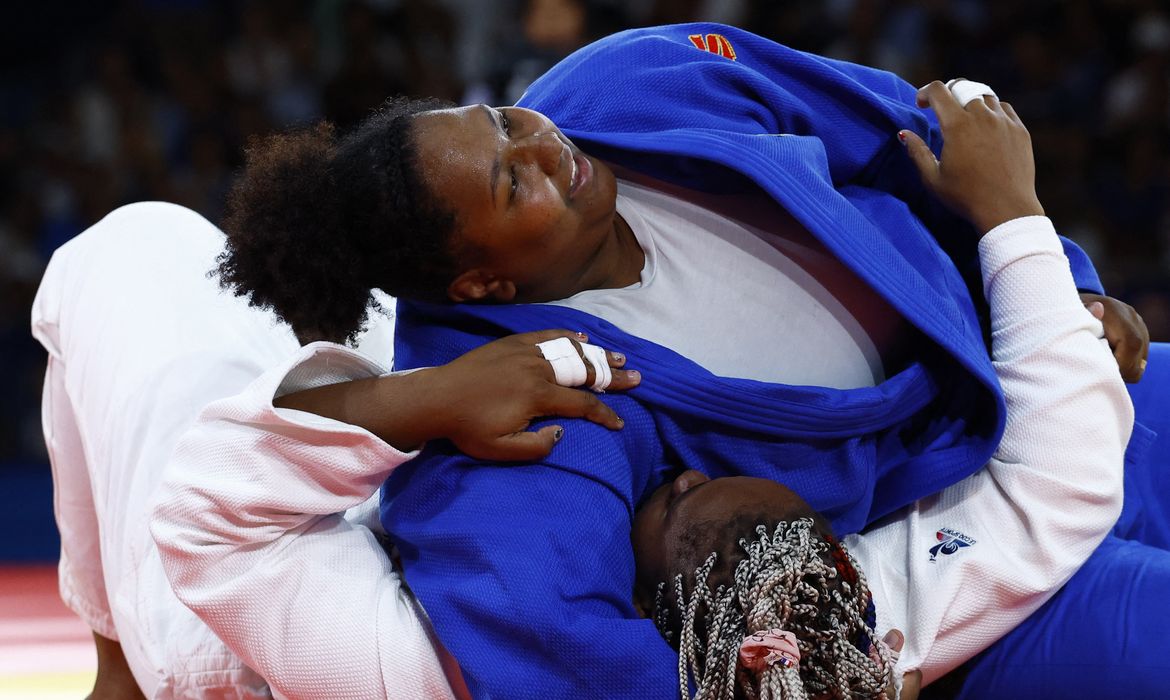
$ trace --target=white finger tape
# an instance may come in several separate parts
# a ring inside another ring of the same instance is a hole
[[[600,347],[586,343],[582,345],[582,349],[585,355],[586,360],[592,365],[595,373],[595,381],[591,388],[593,391],[602,392],[610,385],[612,378],[612,372],[608,362],[608,358],[604,349]]]
[[[561,337],[555,339],[538,343],[537,347],[545,358],[552,366],[556,383],[561,386],[572,387],[583,385],[587,378],[587,369],[585,363],[570,339],[566,337]]]
[[[985,83],[977,82],[964,79],[954,79],[947,82],[946,85],[958,102],[965,108],[973,99],[981,99],[985,96],[996,96],[995,92]]]

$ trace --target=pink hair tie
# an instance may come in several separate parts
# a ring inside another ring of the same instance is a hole
[[[756,632],[745,637],[739,650],[739,663],[743,668],[757,673],[777,663],[785,667],[799,667],[800,656],[796,638],[793,633],[779,629],[771,629]]]

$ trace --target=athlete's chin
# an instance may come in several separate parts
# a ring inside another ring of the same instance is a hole
[[[590,205],[597,208],[604,214],[612,216],[616,208],[616,178],[612,170],[605,162],[595,158],[591,158],[591,163],[594,168],[593,176],[594,180],[592,191],[588,194],[587,199],[591,200]]]
[[[583,193],[572,203],[585,227],[610,224],[616,214],[616,183],[611,175],[608,182],[599,182],[589,193]]]

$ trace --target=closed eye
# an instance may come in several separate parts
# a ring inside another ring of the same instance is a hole
[[[511,135],[511,121],[507,113],[502,110],[498,110],[499,116],[499,127],[510,139]],[[511,181],[510,181],[509,202],[514,201],[519,183],[514,165],[509,168]]]

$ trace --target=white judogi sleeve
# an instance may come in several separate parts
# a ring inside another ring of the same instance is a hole
[[[1124,453],[1133,425],[1133,408],[1098,321],[1082,306],[1052,224],[1046,217],[1027,217],[1005,223],[987,234],[979,244],[985,290],[991,309],[993,363],[1008,405],[1006,432],[991,462],[970,478],[891,516],[864,534],[844,538],[865,572],[873,591],[879,630],[902,629],[907,639],[898,665],[902,672],[920,668],[927,684],[989,646],[1043,604],[1075,573],[1112,527],[1121,511]]]
[[[266,373],[240,395],[210,404],[178,445],[157,495],[151,529],[175,591],[246,663],[267,678],[274,693],[297,698],[453,698],[446,670],[457,680],[458,669],[439,645],[425,616],[369,530],[346,521],[338,513],[368,502],[394,467],[411,458],[360,428],[299,411],[273,408],[272,399],[281,394],[344,380],[378,376],[383,369],[357,352],[324,342],[307,346],[289,362]]]

